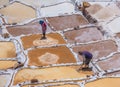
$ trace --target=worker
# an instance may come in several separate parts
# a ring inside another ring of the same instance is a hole
[[[46,39],[46,33],[47,27],[46,23],[42,20],[40,20],[39,23],[41,25],[42,29],[42,35],[41,40]]]
[[[82,69],[89,69],[89,64],[93,56],[92,53],[91,53],[87,51],[80,51],[78,52],[80,56],[81,55],[83,59]],[[81,67],[77,70],[79,71],[81,68]],[[84,66],[84,67],[83,68],[83,66]]]

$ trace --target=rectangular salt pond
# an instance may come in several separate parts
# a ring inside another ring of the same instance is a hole
[[[118,16],[120,16],[120,9],[114,4],[110,4],[112,5],[108,5],[108,6],[103,8],[95,14],[94,13],[93,18],[97,19],[99,21],[105,21],[105,22],[109,21],[115,17]],[[103,15],[103,13],[104,13],[104,14]]]
[[[53,16],[57,16],[62,14],[66,14],[67,12],[67,14],[74,13],[75,12],[74,7],[74,5],[70,3],[64,3],[60,4],[52,6],[41,8],[41,15],[42,17],[46,17],[47,16],[48,17]]]
[[[9,3],[9,0],[0,0],[0,8],[3,4],[4,5]]]
[[[70,0],[17,0],[19,1],[23,3],[24,3],[34,6],[34,5],[37,6],[41,6],[39,7],[43,6],[47,6],[56,4],[61,3],[67,1],[72,1]]]
[[[11,79],[11,75],[9,74],[3,73],[5,74],[0,75],[0,87],[8,87],[9,84]]]
[[[0,42],[0,47],[1,51],[0,54],[0,58],[12,58],[16,57],[16,51],[15,46],[13,42]]]
[[[56,4],[61,3],[67,1],[72,1],[70,0],[40,0],[41,5],[47,6]]]
[[[108,24],[107,25],[110,30],[114,33],[119,33],[120,31],[120,17],[118,18],[117,18],[112,21]]]

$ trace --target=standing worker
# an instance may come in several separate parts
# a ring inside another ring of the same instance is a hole
[[[93,56],[90,52],[86,51],[80,51],[78,52],[80,56],[81,55],[83,58],[83,64],[81,64],[85,66],[83,67],[82,68],[83,69],[89,69],[89,64]],[[77,70],[79,71],[81,69],[81,67]]]
[[[47,27],[46,23],[42,20],[40,20],[39,23],[41,25],[42,29],[42,36],[41,40],[46,39],[46,33]]]

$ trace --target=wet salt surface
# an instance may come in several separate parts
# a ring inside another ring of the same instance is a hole
[[[100,87],[111,87],[116,86],[114,87],[119,87],[120,83],[119,84],[120,78],[106,78],[104,79],[100,79],[86,84],[85,87],[89,87],[93,86]]]
[[[106,76],[120,76],[120,71],[119,70],[114,72],[108,73],[107,72]]]
[[[62,3],[64,4],[60,4],[53,6],[41,8],[41,16],[44,17],[49,16],[47,17],[51,16],[55,16],[65,14],[70,14],[75,12],[74,9],[74,5],[70,3]],[[57,8],[57,9],[56,10],[56,8]]]
[[[116,2],[116,4],[120,9],[120,2]]]
[[[115,33],[119,33],[120,31],[119,27],[120,29],[120,23],[119,25],[120,19],[120,17],[118,17],[116,18],[109,23],[107,25],[112,32]]]
[[[119,60],[119,58],[120,54],[114,54],[113,56],[108,59],[101,61],[97,63],[103,70],[108,70],[118,68],[120,67]]]
[[[46,6],[52,5],[60,3],[67,1],[71,1],[69,0],[58,0],[60,1],[56,0],[43,0],[45,1],[41,0],[40,1],[41,5]]]
[[[31,22],[23,25],[13,26],[7,27],[7,31],[13,36],[27,35],[34,34],[39,34],[40,33],[41,35],[42,31],[41,27],[38,21],[41,19],[37,19],[39,20],[34,20]],[[47,24],[47,31],[45,32],[49,32],[48,33],[53,31],[51,29]]]
[[[88,22],[82,15],[78,14],[73,14],[71,15],[66,15],[54,17],[48,17],[47,19],[51,27],[53,27],[53,30],[64,30],[68,28],[73,28],[80,25],[85,25],[90,24]],[[58,20],[59,20],[59,21],[58,22]]]
[[[107,40],[105,41],[101,41],[93,43],[78,45],[79,46],[74,46],[73,49],[74,52],[78,53],[78,51],[82,51],[85,50],[90,51],[93,55],[94,56],[93,60],[94,62],[97,58],[98,59],[102,57],[105,57],[109,55],[113,52],[116,52],[117,51],[117,47],[115,42],[111,40]]]
[[[102,40],[103,38],[103,36],[101,32],[95,27],[91,27],[89,28],[82,28],[78,30],[74,30],[65,32],[64,34],[66,38],[68,41],[68,43],[72,43],[70,42],[74,43],[72,42],[76,43],[75,42],[79,43],[83,43],[93,41]],[[71,37],[71,35],[72,35],[72,36]]]
[[[80,87],[77,85],[73,85],[75,84],[71,85],[67,85],[61,84],[58,86],[48,86],[51,87]],[[24,87],[30,87],[28,86],[21,86]],[[39,85],[35,85],[33,86],[37,86]]]
[[[120,33],[116,33],[116,37],[120,38]]]
[[[20,1],[20,2],[28,4],[34,6],[48,6],[57,4],[67,1],[71,1],[69,0],[18,0],[16,1]]]

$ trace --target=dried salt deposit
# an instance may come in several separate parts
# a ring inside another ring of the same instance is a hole
[[[14,84],[15,84],[26,81],[27,80],[28,81],[29,80],[30,81],[32,79],[37,79],[41,81],[48,80],[52,79],[50,80],[59,79],[57,80],[64,79],[72,78],[70,79],[75,78],[86,77],[86,74],[85,73],[78,73],[74,68],[66,67],[55,67],[53,68],[39,69],[24,69],[19,71],[16,75],[14,80]],[[88,74],[87,72],[88,75],[91,75],[91,73]]]
[[[15,2],[10,5],[4,8],[0,9],[0,13],[6,16],[8,23],[16,23],[23,22],[36,17],[36,14],[34,9],[25,5]]]
[[[11,68],[12,69],[17,63],[17,61],[0,61],[0,69],[7,69]]]
[[[108,28],[114,33],[119,33],[120,31],[120,17],[118,17],[112,21],[111,22],[107,24]]]
[[[85,9],[90,13],[88,14],[92,15],[96,13],[101,9],[104,8],[99,4],[94,4],[89,7]]]
[[[48,38],[43,40],[37,39],[33,41],[34,46],[46,46],[58,44],[58,40],[55,39],[50,37],[46,37]]]
[[[8,86],[10,82],[10,78],[11,78],[10,74],[3,73],[5,74],[1,75],[0,76],[0,87],[8,87]]]
[[[50,53],[46,52],[48,53],[46,53],[43,55],[39,57],[39,61],[44,65],[55,64],[58,62],[59,58],[57,55]]]
[[[119,87],[120,85],[119,80],[120,82],[120,78],[107,78],[103,79],[100,79],[96,81],[92,82],[86,84],[85,87],[93,87],[91,86],[100,87]]]
[[[5,5],[9,3],[9,0],[0,0],[0,6]]]
[[[74,9],[74,5],[70,3],[64,3],[60,4],[48,7],[41,8],[41,16],[44,17],[49,16],[47,17],[60,15],[66,14],[70,14],[75,12]],[[56,8],[57,8],[57,9],[56,10]]]
[[[14,43],[10,42],[0,42],[0,48],[2,51],[0,53],[0,58],[12,58],[16,57],[16,51]]]
[[[105,7],[99,11],[95,14],[92,16],[99,21],[109,21],[109,20],[114,18],[115,16],[119,16],[120,15],[120,11],[118,7],[114,4],[112,4],[110,5],[106,7]],[[104,14],[103,15],[103,13],[104,13]]]

